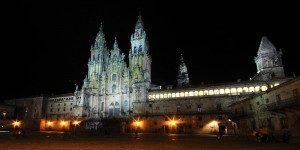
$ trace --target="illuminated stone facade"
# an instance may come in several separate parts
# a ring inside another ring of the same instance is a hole
[[[13,99],[5,100],[5,104],[16,107],[15,108],[15,114],[14,118],[15,118],[22,121],[22,128],[25,128],[33,130],[39,130],[40,128],[40,123],[41,119],[46,117],[47,97],[46,97],[42,95],[40,96],[32,97],[28,97]]]
[[[232,112],[230,108],[231,104],[236,103],[260,93],[264,93],[290,79],[285,77],[281,56],[282,52],[277,50],[275,46],[265,37],[262,38],[255,60],[257,67],[257,74],[248,81],[241,81],[229,83],[223,83],[211,85],[191,86],[189,82],[188,70],[182,56],[178,67],[177,84],[176,88],[161,89],[159,85],[155,86],[151,85],[151,58],[149,52],[149,45],[147,35],[144,29],[142,18],[140,13],[133,33],[130,38],[131,46],[128,57],[129,61],[128,67],[125,61],[125,56],[118,47],[117,37],[110,51],[106,43],[105,36],[102,25],[90,49],[91,55],[88,61],[88,71],[81,88],[76,85],[76,89],[74,93],[40,98],[36,97],[39,101],[33,100],[33,103],[27,103],[27,99],[16,101],[9,101],[9,103],[14,102],[16,106],[23,105],[27,111],[23,114],[32,116],[29,118],[39,118],[46,116],[43,126],[48,127],[47,121],[55,121],[57,125],[53,122],[52,127],[56,126],[59,129],[63,129],[59,125],[62,120],[68,121],[63,127],[70,126],[72,120],[79,119],[85,122],[83,126],[88,129],[96,129],[100,127],[102,118],[115,118],[129,120],[123,129],[140,130],[141,132],[188,133],[215,133],[220,130],[226,133],[236,134],[236,124],[231,121],[229,116]],[[47,111],[40,111],[44,106],[47,105]],[[32,110],[36,110],[41,113],[33,113]],[[46,104],[43,99],[47,99]],[[136,120],[141,121],[135,123]],[[41,114],[43,112],[47,114]]]
[[[299,108],[300,100],[300,77],[297,77],[265,92],[255,94],[255,96],[234,103],[230,106],[232,110],[233,114],[231,116],[233,123],[236,124],[236,130],[238,134],[245,135],[252,135],[253,131],[260,129],[267,133],[273,133],[276,137],[282,136],[284,132],[288,131],[294,137],[300,137],[300,124],[299,126],[300,118],[300,106]]]
[[[146,132],[182,133],[206,133],[215,134],[220,131],[221,131],[227,134],[237,134],[235,123],[234,124],[229,116],[233,113],[229,106],[234,103],[266,91],[283,83],[290,79],[285,77],[281,58],[281,51],[278,52],[273,44],[265,37],[263,37],[258,50],[258,56],[254,58],[257,65],[258,72],[251,80],[242,82],[240,81],[233,83],[223,83],[215,85],[190,86],[187,72],[187,68],[181,55],[181,59],[178,70],[178,80],[177,88],[173,89],[164,89],[149,91],[148,94],[147,101],[143,102],[133,102],[133,112],[134,120],[138,120],[141,122],[139,126],[133,124],[132,127],[138,130]]]
[[[69,120],[73,118],[73,116],[77,116],[78,114],[78,113],[74,111],[74,94],[72,93],[68,93],[70,94],[67,94],[51,96],[48,98],[47,109],[47,119],[50,120],[58,120],[69,119]],[[79,113],[79,117],[81,114],[82,113]]]
[[[131,36],[131,48],[129,52],[129,68],[125,61],[125,56],[118,47],[117,40],[116,38],[111,50],[108,49],[103,31],[102,24],[100,30],[96,37],[95,43],[91,47],[91,56],[88,63],[88,73],[81,88],[81,89],[76,88],[75,95],[75,105],[74,107],[75,111],[80,112],[76,117],[87,119],[97,119],[105,117],[112,117],[117,118],[124,117],[128,117],[129,113],[132,108],[132,102],[137,101],[146,101],[147,96],[147,92],[150,88],[151,78],[151,59],[149,53],[149,46],[147,36],[143,26],[142,18],[140,13],[135,27],[135,31]]]
[[[261,41],[258,52],[257,53],[257,57],[255,57],[255,62],[257,66],[257,74],[251,79],[256,80],[262,80],[266,81],[270,80],[275,77],[285,77],[285,75],[281,57],[282,53],[281,48],[278,52],[277,49],[271,42],[270,42],[268,38],[264,36]]]
[[[275,87],[286,81],[286,79],[275,79],[267,83],[263,81],[247,81],[230,83],[226,83],[215,85],[208,85],[196,87],[184,88],[180,88],[169,90],[161,90],[149,91],[148,96],[148,100],[145,102],[133,102],[133,115],[134,117],[144,121],[142,131],[154,132],[156,129],[160,132],[193,133],[214,133],[220,129],[229,134],[234,134],[234,129],[232,125],[232,122],[228,121],[231,110],[229,106],[233,103],[240,101],[257,93],[265,91],[269,88]],[[171,130],[170,119],[165,119],[174,117],[180,122],[175,128]],[[212,126],[212,121],[216,124]]]

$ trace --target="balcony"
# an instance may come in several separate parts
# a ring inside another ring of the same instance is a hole
[[[300,104],[300,96],[296,96],[298,97],[294,97],[287,99],[283,100],[279,102],[268,104],[267,105],[268,110],[271,111],[275,111],[282,110],[287,108],[291,109],[289,108],[299,108]]]
[[[134,116],[147,116],[145,117],[153,116],[157,116],[174,115],[202,115],[219,114],[229,114],[232,112],[229,110],[223,110],[219,111],[215,110],[209,110],[205,111],[200,111],[202,112],[194,111],[190,111],[174,112],[166,112],[168,113],[160,112],[154,112],[138,113],[134,113]]]
[[[239,119],[253,118],[254,114],[253,112],[248,112],[244,113],[246,112],[242,113],[243,112],[239,113],[237,113],[231,114],[227,117],[234,120]]]

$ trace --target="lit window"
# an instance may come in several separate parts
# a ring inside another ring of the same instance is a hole
[[[240,93],[244,92],[243,91],[242,88],[237,88],[237,92]]]
[[[231,88],[231,93],[236,93],[236,88]]]
[[[152,95],[149,95],[148,98],[151,99],[152,99]]]
[[[181,92],[180,95],[180,97],[184,97],[184,92]]]
[[[254,87],[249,87],[249,92],[254,92]]]
[[[220,94],[224,94],[224,89],[220,89]]]
[[[244,87],[243,90],[243,92],[248,92],[248,87]]]
[[[199,91],[199,95],[204,95],[203,91]]]
[[[280,83],[275,83],[274,86],[278,86],[279,84]]]
[[[267,86],[261,86],[261,90],[264,91],[268,90],[267,89]]]
[[[167,98],[167,94],[163,94],[165,95],[162,97]]]
[[[159,98],[160,97],[161,100],[163,98],[163,94],[160,94]]]
[[[191,90],[189,93],[189,96],[194,96],[194,94]]]
[[[255,90],[257,93],[260,89],[260,87],[258,86],[257,87],[256,85]]]
[[[159,99],[159,94],[156,94],[156,99]]]
[[[230,89],[225,89],[225,93],[228,94],[230,93]]]
[[[187,92],[185,92],[185,97],[188,97],[189,95],[189,93]]]
[[[219,90],[217,89],[215,89],[214,92],[214,94],[219,94]]]
[[[206,89],[204,92],[204,95],[208,95],[208,91]]]
[[[172,96],[173,98],[176,97],[175,93],[172,93]]]
[[[198,91],[194,91],[194,96],[198,96]]]
[[[168,98],[171,98],[172,96],[172,94],[170,93],[168,93]]]
[[[177,91],[176,96],[177,97],[179,97],[179,93]]]
[[[209,95],[213,95],[214,94],[213,90],[209,90]]]

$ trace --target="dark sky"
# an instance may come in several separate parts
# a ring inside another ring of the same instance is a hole
[[[87,71],[87,64],[90,54],[90,47],[94,42],[102,21],[108,46],[111,50],[115,35],[121,50],[126,56],[127,62],[130,45],[130,36],[133,32],[139,9],[141,10],[145,28],[150,42],[150,54],[152,58],[152,84],[176,84],[177,70],[181,53],[182,53],[188,69],[191,85],[198,85],[202,82],[207,84],[211,83],[232,82],[238,79],[247,80],[256,74],[256,66],[254,62],[262,35],[267,36],[277,47],[282,49],[286,76],[292,76],[293,72],[300,75],[299,46],[299,9],[293,4],[264,4],[260,3],[246,4],[224,4],[184,3],[162,3],[156,0],[149,3],[118,3],[114,0],[110,3],[97,2],[57,3],[31,3],[27,1],[9,6],[7,11],[2,12],[2,26],[3,33],[1,61],[2,87],[1,100],[13,97],[20,97],[52,93],[57,94],[75,91],[75,83],[81,85]]]

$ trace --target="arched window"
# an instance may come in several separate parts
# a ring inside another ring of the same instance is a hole
[[[117,75],[115,74],[113,74],[111,79],[112,81],[116,81]]]
[[[112,102],[109,107],[109,116],[113,116],[114,114],[114,103]]]
[[[112,87],[112,93],[116,93],[116,86],[115,83]]]
[[[120,107],[120,104],[117,102],[115,102],[115,107]]]
[[[129,105],[128,107],[128,100],[125,100],[124,103],[124,108],[127,109],[128,109]]]
[[[102,102],[101,105],[101,109],[103,112],[104,108],[104,102]]]
[[[114,115],[116,117],[120,116],[120,104],[117,102],[115,102]]]

